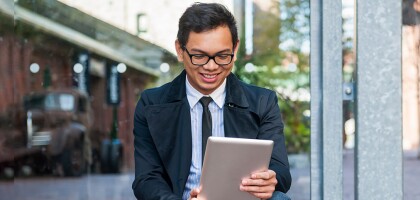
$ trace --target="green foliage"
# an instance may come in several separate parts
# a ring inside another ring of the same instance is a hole
[[[293,101],[286,101],[284,100],[279,102],[281,110],[282,108],[283,120],[285,125],[284,132],[286,140],[286,147],[289,152],[294,153],[305,152],[309,152],[310,142],[310,128],[309,130],[310,122],[309,117],[307,117],[302,114],[305,110],[309,110],[309,102]]]
[[[309,111],[309,101],[299,101],[296,96],[301,91],[308,92],[309,88],[309,73],[304,71],[289,72],[289,71],[282,69],[279,66],[270,68],[266,66],[256,66],[255,72],[248,72],[240,67],[237,68],[242,70],[236,70],[236,74],[245,82],[267,88],[276,91],[279,99],[279,106],[281,110],[285,126],[284,131],[286,139],[286,146],[289,153],[309,152],[310,142],[309,116],[305,116],[304,113]]]
[[[309,100],[302,100],[302,94],[308,95],[309,91],[309,54],[302,52],[302,47],[305,42],[309,41],[309,0],[300,1],[296,0],[272,1],[272,7],[267,11],[263,11],[254,4],[255,8],[254,23],[254,47],[252,55],[245,55],[245,45],[241,45],[238,52],[238,59],[236,62],[235,73],[242,81],[270,89],[276,91],[279,99],[279,106],[281,110],[285,126],[284,131],[286,139],[286,146],[289,153],[308,152],[310,145],[310,136],[309,113]],[[245,41],[243,37],[240,41]],[[307,113],[306,117],[303,113]]]

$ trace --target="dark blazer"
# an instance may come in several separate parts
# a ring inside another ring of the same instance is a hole
[[[140,200],[162,199],[181,199],[189,173],[191,163],[192,147],[190,108],[186,94],[186,73],[184,71],[171,82],[157,88],[145,90],[142,94],[136,108],[134,119],[135,173],[135,179],[132,186],[135,196]],[[226,90],[226,96],[224,110],[224,128],[226,137],[269,139],[274,141],[274,147],[269,168],[275,172],[278,183],[275,189],[286,193],[291,186],[291,179],[283,132],[283,125],[276,95],[273,91],[246,84],[240,81],[232,73],[227,77]]]

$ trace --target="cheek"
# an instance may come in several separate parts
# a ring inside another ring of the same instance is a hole
[[[231,72],[233,68],[233,64],[231,65],[227,66],[229,67],[224,68],[224,73],[227,74],[226,77],[229,73],[230,75],[230,71]]]
[[[189,64],[184,63],[184,67],[187,74],[190,78],[194,78],[198,75],[195,75],[195,73],[193,69],[189,66],[187,65]]]

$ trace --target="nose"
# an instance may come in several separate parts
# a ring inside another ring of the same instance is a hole
[[[210,59],[207,64],[203,65],[202,67],[207,70],[214,70],[218,68],[220,66],[215,62],[214,58],[210,58]]]

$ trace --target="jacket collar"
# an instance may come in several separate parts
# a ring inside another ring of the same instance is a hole
[[[226,95],[225,104],[232,104],[241,107],[245,108],[249,106],[249,105],[242,87],[240,84],[240,80],[232,73],[230,73],[227,78],[226,85]],[[186,97],[186,87],[185,83],[186,79],[186,72],[187,71],[183,70],[180,75],[179,75],[172,81],[170,86],[168,95],[165,101],[169,103],[180,101]]]
[[[179,75],[171,82],[170,83],[169,91],[165,102],[170,103],[180,101],[184,98],[186,98],[186,87],[185,83],[186,79],[186,72],[187,71],[183,70],[180,75]]]
[[[232,73],[231,72],[227,78],[226,89],[226,97],[225,104],[233,104],[239,107],[247,108],[249,105],[241,84],[240,80]]]

